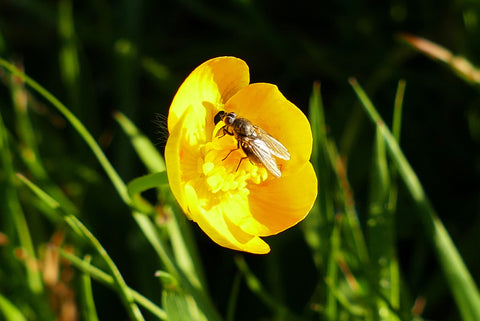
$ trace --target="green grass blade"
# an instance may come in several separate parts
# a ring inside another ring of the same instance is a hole
[[[16,132],[19,137],[22,159],[29,169],[34,175],[43,179],[48,175],[40,164],[38,148],[36,135],[29,118],[28,94],[23,81],[17,77],[12,75],[9,83],[12,99],[12,103],[15,111],[16,121]]]
[[[402,117],[403,103],[403,99],[405,91],[406,83],[404,80],[400,80],[398,84],[394,105],[393,119],[392,122],[392,134],[396,141],[399,146],[400,143],[400,137]],[[397,198],[398,191],[397,180],[397,169],[395,164],[390,165],[390,175],[391,181],[390,194],[390,198],[388,206],[389,212],[390,210],[393,214],[396,210]]]
[[[83,260],[76,256],[59,248],[58,250],[61,256],[71,262],[71,264],[84,273],[87,274],[97,281],[109,287],[110,288],[115,289],[115,283],[113,277],[105,272],[90,264],[88,260]],[[133,289],[129,288],[129,290],[137,303],[157,317],[162,320],[166,320],[166,315],[164,310],[159,307],[147,298]]]
[[[154,173],[157,172],[162,172],[166,170],[165,163],[163,158],[155,147],[148,138],[141,133],[131,120],[126,117],[123,113],[117,112],[114,115],[114,117],[120,125],[124,132],[126,133],[140,158],[150,172]]]
[[[369,313],[365,308],[360,305],[354,303],[346,296],[344,292],[339,289],[338,285],[333,282],[327,278],[326,283],[330,292],[332,292],[336,299],[344,309],[344,310],[348,311],[349,316],[354,320],[356,320],[355,317],[359,318],[359,320],[370,320],[371,318],[367,317]]]
[[[199,317],[191,313],[191,308],[189,303],[195,303],[193,302],[189,301],[189,297],[183,293],[178,292],[174,290],[164,290],[162,294],[162,304],[165,308],[165,311],[170,321],[177,321],[190,320],[194,321],[207,320]]]
[[[95,249],[100,255],[106,263],[109,269],[112,274],[118,293],[124,304],[131,319],[134,320],[143,321],[144,319],[140,310],[135,302],[133,297],[128,288],[120,272],[113,261],[100,243],[96,238],[76,217],[68,214],[65,218],[66,222],[75,229],[81,231],[83,235]]]
[[[327,134],[328,130],[325,121],[324,110],[319,83],[314,83],[313,90],[310,98],[309,111],[309,119],[312,127],[313,143],[312,155],[311,160],[318,178],[318,194],[314,209],[319,211],[319,215],[309,215],[308,218],[315,218],[321,221],[314,225],[320,224],[330,230],[335,218],[333,200],[331,189],[333,180],[332,168],[329,158],[329,149],[330,141]],[[328,235],[317,230],[321,235],[326,235],[324,240],[328,239]]]
[[[166,172],[158,172],[156,173],[148,174],[134,179],[127,184],[127,190],[130,197],[132,201],[132,205],[137,209],[143,213],[154,214],[155,210],[151,204],[147,202],[141,197],[141,193],[150,189],[159,187],[160,186],[168,186],[168,182]]]
[[[84,305],[83,311],[83,315],[86,320],[93,321],[99,321],[98,316],[96,311],[95,302],[92,289],[91,278],[88,273],[82,273],[81,279],[82,289],[83,307]],[[84,262],[90,266],[91,257],[87,255],[84,259]],[[113,278],[112,281],[113,284]]]
[[[2,320],[9,321],[27,321],[27,319],[17,307],[5,297],[0,293],[0,317],[3,316]]]
[[[129,290],[123,278],[115,264],[106,251],[94,235],[84,226],[82,222],[72,215],[67,213],[64,217],[65,222],[76,232],[87,240],[101,256],[109,268],[115,282],[117,292],[124,304],[131,319],[134,320],[143,321],[144,319]],[[27,186],[37,195],[51,206],[58,206],[58,202],[54,200],[46,193],[33,183],[23,176],[19,176],[23,182],[28,182]],[[57,209],[61,210],[63,209],[59,208]]]
[[[158,271],[156,275],[161,281],[163,286],[162,297],[162,303],[169,321],[181,321],[185,320],[200,321],[208,321],[205,315],[200,312],[194,299],[179,286],[178,281],[171,275],[162,271]]]
[[[226,321],[234,321],[234,318],[237,305],[238,298],[240,290],[241,282],[242,278],[240,273],[237,273],[234,278],[228,302],[226,316]]]
[[[390,281],[390,295],[388,298],[391,305],[396,309],[400,309],[400,275],[398,259],[397,255],[396,254],[391,256],[391,260],[389,265]],[[394,105],[393,119],[392,122],[392,133],[398,144],[400,143],[403,102],[406,85],[405,80],[400,80],[398,84]],[[396,167],[393,163],[390,167],[390,180],[391,178],[389,201],[387,205],[388,210],[393,216],[396,213],[398,192],[397,175],[397,171]],[[395,248],[392,249],[396,252]]]
[[[335,257],[338,250],[339,239],[336,239],[339,233],[335,233],[335,211],[333,202],[334,178],[333,170],[329,157],[329,144],[331,143],[328,138],[321,92],[319,83],[314,83],[309,106],[309,118],[312,129],[313,139],[313,145],[311,161],[317,174],[318,184],[318,193],[316,201],[311,211],[302,225],[306,241],[312,250],[313,254],[313,258],[320,276],[326,271],[326,278],[335,281],[338,275],[338,271]],[[337,299],[331,291],[324,291],[325,286],[322,282],[312,298],[312,302],[318,301],[318,297],[322,297],[322,292],[326,294],[326,305],[324,309],[325,318],[328,320],[335,320],[338,318],[337,311]],[[324,244],[329,244],[330,248],[325,250]]]
[[[15,178],[13,161],[10,147],[8,143],[8,133],[4,124],[2,115],[0,113],[0,168],[3,173],[1,180],[5,181],[5,187],[1,188],[4,193],[4,204],[1,205],[9,215],[8,219],[12,221],[17,236],[19,241],[19,245],[27,254],[29,260],[36,261],[37,259],[34,246],[28,225],[18,195],[15,185],[16,181]],[[41,293],[43,290],[42,278],[39,270],[30,266],[32,265],[26,264],[26,275],[27,283],[33,293]]]
[[[359,220],[355,207],[355,203],[353,190],[351,188],[347,175],[347,165],[345,160],[339,153],[336,147],[332,142],[328,145],[329,157],[332,166],[335,170],[339,197],[342,202],[342,206],[348,227],[348,232],[347,236],[351,239],[354,249],[354,253],[363,267],[367,269],[370,263],[367,246]],[[342,243],[346,243],[344,239]]]
[[[132,198],[137,195],[149,189],[164,185],[168,185],[168,182],[166,172],[158,172],[156,173],[149,174],[139,177],[138,177],[131,181],[127,185],[127,189],[129,194]]]
[[[301,320],[301,318],[294,314],[284,305],[279,302],[271,295],[264,288],[262,284],[258,278],[253,274],[242,256],[235,256],[235,262],[239,270],[241,271],[245,278],[247,285],[251,292],[255,294],[261,301],[273,311],[278,319],[283,320],[288,320],[292,321]]]
[[[338,224],[334,224],[329,243],[330,245],[329,252],[329,256],[327,259],[326,275],[325,280],[325,284],[331,283],[332,284],[338,284],[338,277],[339,271],[337,261],[337,257],[340,251],[341,238],[339,226]],[[326,291],[327,294],[325,310],[325,319],[331,321],[338,320],[338,301],[334,291]],[[322,287],[324,286],[322,283]]]
[[[155,147],[124,114],[117,112],[115,118],[129,138],[135,150],[144,164],[152,174],[146,175],[136,179],[130,182],[127,187],[127,192],[131,198],[135,194],[134,205],[139,203],[137,195],[141,192],[151,188],[159,188],[162,194],[161,196],[172,204],[174,203],[173,198],[169,189],[165,169],[165,164],[163,159]],[[171,219],[167,225],[178,265],[182,268],[191,285],[202,291],[204,287],[204,279],[198,254],[189,229],[185,223],[186,218],[179,214],[178,206],[175,211],[171,206],[167,205],[162,209],[170,214]],[[176,275],[179,274],[178,266],[173,260],[166,247],[158,237],[156,228],[144,215],[137,213],[133,215],[143,232],[154,248],[157,254],[162,260],[170,272]],[[139,209],[146,209],[140,205]],[[150,206],[147,212],[151,211]]]
[[[420,182],[401,150],[397,142],[383,121],[366,94],[354,78],[349,81],[370,118],[382,135],[387,145],[387,149],[410,193],[418,208],[418,212],[424,225],[424,229],[435,250],[451,291],[456,302],[463,320],[480,320],[480,296],[478,289],[454,244],[448,233],[440,220],[425,194]]]
[[[127,117],[121,113],[116,113],[115,118],[129,138],[135,150],[147,168],[152,174],[141,177],[134,180],[128,184],[129,195],[141,192],[147,189],[157,187],[159,190],[160,198],[167,204],[163,206],[163,211],[169,214],[171,219],[168,221],[167,226],[172,244],[174,254],[177,262],[189,279],[190,283],[201,291],[206,291],[205,279],[197,248],[192,235],[190,227],[185,216],[177,205],[169,188],[165,169],[165,164],[163,158],[149,139],[145,137]],[[137,196],[133,201],[138,205]]]
[[[34,194],[38,197],[48,206],[53,209],[57,209],[60,207],[60,203],[58,202],[40,188],[20,173],[17,173],[17,177],[25,184],[29,187]]]
[[[164,81],[170,80],[172,76],[172,74],[167,65],[159,63],[158,61],[153,58],[145,56],[141,58],[141,64],[144,70],[149,74],[156,78],[157,80]]]
[[[375,137],[374,157],[373,158],[370,185],[369,216],[367,223],[366,230],[370,257],[372,264],[371,279],[376,289],[383,296],[376,299],[377,313],[381,314],[381,319],[394,321],[399,320],[396,314],[389,309],[390,305],[398,310],[398,302],[394,305],[392,301],[397,301],[398,296],[398,292],[393,292],[396,288],[391,285],[398,282],[394,278],[399,274],[395,271],[398,267],[396,261],[394,217],[389,208],[391,184],[390,173],[387,162],[387,156],[385,146],[385,142],[379,130],[377,130]],[[384,298],[391,304],[389,305],[383,299]]]
[[[16,131],[18,138],[17,147],[24,163],[35,178],[43,183],[47,192],[52,195],[61,202],[63,207],[74,214],[76,211],[76,207],[68,198],[63,191],[56,185],[51,183],[46,170],[42,162],[38,147],[38,135],[32,125],[29,115],[30,110],[29,101],[29,94],[25,87],[24,82],[18,77],[11,75],[9,82],[16,119]]]
[[[172,258],[172,256],[167,247],[158,236],[156,227],[146,215],[137,212],[133,212],[134,218],[144,234],[149,241],[169,272],[179,280],[180,286],[193,297],[201,312],[206,316],[209,321],[217,321],[221,320],[217,312],[210,301],[208,296],[204,289],[199,287],[194,283],[192,283],[183,270],[181,270]]]
[[[130,204],[130,199],[129,199],[125,184],[111,164],[93,137],[86,128],[75,115],[66,108],[57,98],[35,81],[6,60],[0,58],[0,66],[2,66],[12,73],[20,78],[33,89],[48,101],[61,113],[80,135],[90,148],[107,174],[122,199],[126,204]]]
[[[74,23],[72,0],[60,0],[58,3],[58,31],[60,38],[59,62],[62,79],[66,86],[69,96],[69,101],[73,111],[78,115],[82,115],[80,101],[81,103],[80,88],[80,64],[79,62]]]
[[[406,82],[404,80],[400,80],[398,84],[395,100],[394,105],[393,119],[392,126],[392,133],[394,137],[397,141],[397,143],[400,143],[401,121],[402,119],[403,101],[406,86]]]

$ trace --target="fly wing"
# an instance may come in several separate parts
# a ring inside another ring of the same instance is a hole
[[[270,173],[276,177],[281,177],[281,172],[277,165],[275,158],[272,156],[274,155],[273,151],[263,139],[256,137],[249,136],[244,138],[242,144],[242,148],[248,156],[250,160],[257,163],[261,163]]]
[[[258,137],[262,140],[263,140],[266,145],[270,150],[270,153],[279,158],[286,160],[290,160],[290,155],[286,147],[267,132],[261,128],[253,125],[257,134]]]

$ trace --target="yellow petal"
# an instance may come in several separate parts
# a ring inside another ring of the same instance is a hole
[[[282,176],[281,178],[269,180],[259,185],[253,184],[250,186],[249,203],[250,212],[253,220],[257,221],[259,225],[268,227],[269,231],[255,234],[261,236],[266,236],[276,234],[296,224],[306,217],[313,205],[317,195],[317,179],[312,164],[308,161],[301,168],[287,176]],[[244,228],[244,232],[253,233],[256,231],[250,231]]]
[[[184,164],[184,160],[189,154],[188,144],[185,143],[185,128],[184,123],[186,114],[184,113],[181,118],[177,121],[176,126],[170,130],[170,134],[165,147],[165,159],[169,184],[171,191],[184,212],[188,215],[188,211],[183,188],[184,183],[182,181],[182,168]]]
[[[264,83],[256,83],[243,88],[230,99],[225,106],[226,111],[235,111],[239,117],[248,119],[251,123],[264,129],[273,137],[279,141],[287,148],[291,155],[290,161],[279,161],[282,172],[282,176],[286,174],[290,171],[294,171],[310,159],[312,148],[312,134],[309,122],[301,110],[285,98],[275,85]]]
[[[189,124],[189,130],[203,132],[206,128],[211,132],[213,129],[213,120],[217,110],[234,94],[249,83],[249,74],[248,67],[243,60],[233,57],[217,57],[209,60],[200,65],[188,76],[178,90],[171,104],[168,117],[168,128],[170,132],[187,109],[190,109],[188,117],[192,119]]]
[[[227,199],[223,201],[222,207],[224,208],[225,214],[231,222],[240,228],[244,232],[251,235],[269,235],[270,229],[266,226],[261,223],[253,217],[249,205],[249,195],[237,195],[232,195]]]
[[[225,209],[222,202],[206,211],[200,207],[201,202],[198,198],[197,192],[195,188],[188,183],[185,187],[185,194],[191,217],[199,226],[213,241],[222,246],[228,248],[258,254],[267,254],[270,250],[270,246],[257,236],[251,235],[244,232],[227,218],[224,214]]]

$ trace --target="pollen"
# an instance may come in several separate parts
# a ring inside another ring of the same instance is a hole
[[[236,143],[232,141],[232,144],[224,143],[225,140],[216,138],[211,142],[205,143],[204,152],[204,160],[201,174],[205,176],[208,187],[211,193],[226,192],[239,192],[243,194],[249,194],[248,184],[259,184],[268,179],[268,172],[264,167],[253,164],[248,160],[241,149],[236,150]]]

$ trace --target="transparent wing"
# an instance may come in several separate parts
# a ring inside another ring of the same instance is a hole
[[[258,137],[262,140],[263,140],[266,145],[270,150],[270,153],[279,158],[286,160],[290,160],[290,155],[286,147],[277,140],[274,138],[267,132],[261,128],[257,126],[253,125]]]
[[[281,172],[277,165],[275,158],[272,156],[274,155],[273,151],[267,143],[266,141],[258,137],[253,137],[249,136],[244,138],[242,143],[242,147],[249,159],[256,163],[261,163],[270,173],[276,177],[281,177]]]

